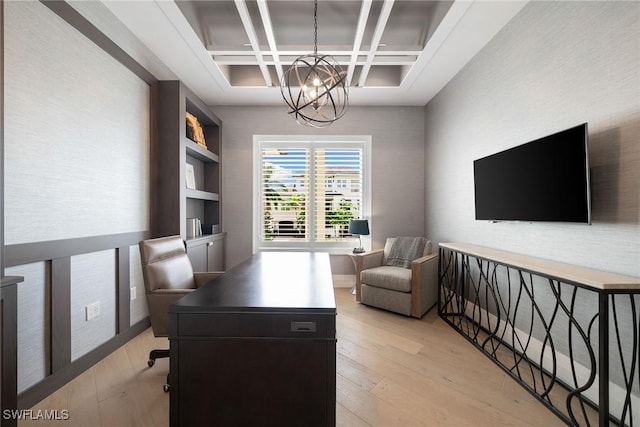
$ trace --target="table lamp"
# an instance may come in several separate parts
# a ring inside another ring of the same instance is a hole
[[[368,220],[362,219],[353,219],[349,221],[348,232],[353,235],[357,235],[359,239],[359,247],[353,249],[353,253],[357,254],[365,252],[362,246],[361,239],[361,235],[369,235],[370,233],[369,231]]]

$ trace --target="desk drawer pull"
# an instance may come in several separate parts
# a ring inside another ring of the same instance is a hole
[[[291,332],[316,332],[316,322],[291,322]]]

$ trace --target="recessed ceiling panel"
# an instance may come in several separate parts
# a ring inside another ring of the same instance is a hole
[[[382,9],[383,3],[382,1],[373,1],[371,5],[370,10],[366,24],[363,32],[362,41],[362,48],[367,50],[370,48],[372,41],[374,32]]]
[[[280,49],[286,49],[290,46],[306,45],[312,51],[314,39],[314,21],[313,17],[314,9],[313,1],[268,1],[267,5],[271,16],[276,43]],[[327,47],[334,48],[338,46],[342,49],[348,50],[353,46],[361,2],[357,1],[319,1],[318,6],[318,43],[320,48]]]
[[[400,66],[394,66],[386,65],[384,66],[372,66],[368,74],[365,85],[368,87],[396,87],[401,84],[402,70]]]
[[[229,66],[229,78],[232,85],[238,87],[261,87],[265,85],[265,81],[258,67],[238,65]]]

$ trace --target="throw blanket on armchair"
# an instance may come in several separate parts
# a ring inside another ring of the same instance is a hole
[[[422,257],[427,239],[423,237],[406,237],[402,236],[396,238],[391,247],[387,261],[387,266],[396,266],[406,268],[410,268],[412,260]]]

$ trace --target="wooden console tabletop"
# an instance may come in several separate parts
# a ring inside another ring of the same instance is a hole
[[[640,278],[612,273],[531,256],[491,248],[472,244],[460,243],[440,243],[440,247],[478,257],[484,258],[532,272],[540,272],[559,279],[585,285],[596,290],[627,290],[640,289]]]

